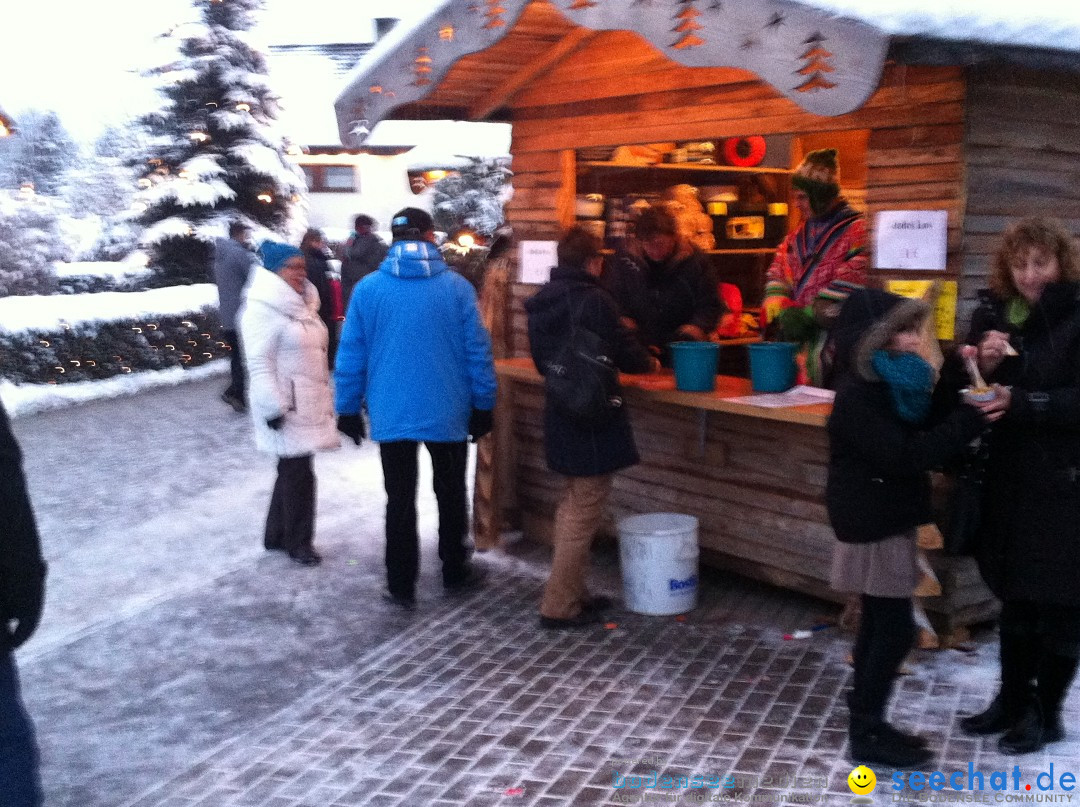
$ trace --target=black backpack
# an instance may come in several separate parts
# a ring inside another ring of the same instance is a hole
[[[606,345],[601,337],[580,324],[580,319],[587,297],[579,306],[576,314],[571,317],[569,335],[553,357],[544,363],[544,383],[548,404],[562,415],[581,425],[598,425],[611,412],[620,408],[623,404],[616,365],[607,354]]]

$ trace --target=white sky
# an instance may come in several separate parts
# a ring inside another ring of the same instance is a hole
[[[29,107],[56,109],[67,128],[78,137],[92,138],[107,121],[153,107],[154,95],[135,71],[165,61],[171,52],[154,39],[174,24],[198,18],[190,0],[0,0],[0,28],[4,31],[0,47],[0,107],[12,114]],[[268,0],[257,34],[267,43],[353,41],[371,40],[373,17],[406,17],[432,9],[437,0]]]

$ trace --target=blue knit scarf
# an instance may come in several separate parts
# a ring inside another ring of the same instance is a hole
[[[896,414],[904,421],[914,424],[921,424],[929,413],[934,383],[933,370],[930,364],[916,354],[908,352],[894,352],[883,350],[876,350],[872,358],[872,367],[888,387]]]

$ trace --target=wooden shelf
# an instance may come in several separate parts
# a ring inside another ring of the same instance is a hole
[[[693,163],[659,163],[644,165],[637,165],[612,162],[604,162],[592,161],[578,163],[580,167],[625,170],[688,170],[704,172],[723,173],[783,174],[788,175],[792,173],[791,169],[756,166],[748,167]]]

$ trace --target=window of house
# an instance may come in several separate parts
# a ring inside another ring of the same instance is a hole
[[[347,193],[359,192],[359,185],[354,167],[350,165],[304,165],[303,169],[307,180],[308,187],[310,192]]]

